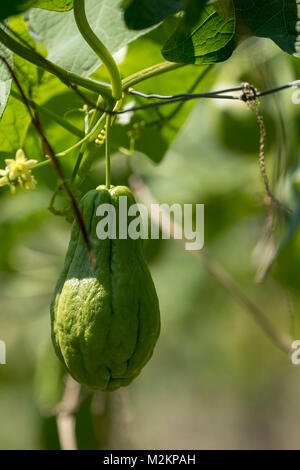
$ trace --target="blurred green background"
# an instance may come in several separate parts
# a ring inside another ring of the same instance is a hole
[[[165,240],[146,243],[146,251],[161,304],[162,332],[152,360],[130,387],[106,396],[84,392],[80,408],[76,413],[77,423],[76,430],[79,448],[166,449],[277,449],[300,448],[300,366],[292,365],[290,357],[275,347],[255,323],[246,310],[206,271],[204,266],[177,242]],[[242,102],[210,100],[197,102],[160,164],[156,165],[140,152],[129,157],[117,152],[113,158],[113,184],[126,183],[131,172],[139,173],[160,203],[205,203],[205,251],[228,270],[243,290],[265,313],[281,332],[300,339],[299,312],[300,237],[297,230],[299,215],[299,196],[294,184],[299,154],[300,105],[292,104],[293,89],[262,99],[261,108],[267,127],[266,166],[277,195],[296,211],[291,220],[276,210],[271,239],[264,238],[269,209],[264,205],[265,191],[258,164],[258,126],[253,115]],[[34,173],[39,185],[35,191],[18,193],[12,197],[7,188],[0,188],[0,338],[7,344],[7,365],[0,365],[0,449],[58,449],[59,445],[55,415],[63,391],[64,375],[50,344],[49,303],[68,243],[70,226],[63,218],[56,217],[47,210],[55,185],[54,171],[48,167]],[[278,50],[271,42],[251,40],[243,44],[229,61],[214,67],[201,86],[202,90],[226,88],[248,81],[263,89],[299,79],[300,63]],[[44,85],[48,95],[40,101],[82,127],[83,114],[77,111],[83,103],[56,81],[48,78]],[[156,62],[157,50],[155,33],[142,39],[144,46],[131,44],[122,69],[128,73]],[[148,81],[137,89],[161,93],[186,92],[185,82],[179,71],[177,82],[171,74]],[[50,121],[46,122],[47,136],[56,150],[66,148],[75,140]],[[28,158],[42,158],[40,142],[31,128],[24,145]],[[263,271],[274,246],[279,246],[279,254],[263,283],[256,283],[257,273]],[[86,190],[104,181],[104,166],[101,160],[85,183]],[[157,143],[153,139],[148,152],[163,152],[158,132]],[[64,162],[65,172],[72,166]]]

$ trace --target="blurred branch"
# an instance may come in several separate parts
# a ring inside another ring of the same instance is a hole
[[[75,428],[76,421],[74,415],[78,408],[80,403],[80,399],[81,385],[70,377],[68,375],[66,382],[65,391],[61,402],[58,406],[57,418],[57,425],[60,444],[62,450],[77,450],[77,446]]]
[[[245,309],[249,313],[260,328],[268,337],[276,347],[288,354],[292,352],[291,344],[293,340],[287,335],[283,334],[275,328],[263,311],[244,293],[232,277],[218,262],[209,256],[203,250],[199,251],[189,251],[190,254],[203,262],[206,269]],[[135,175],[131,177],[130,185],[133,191],[141,202],[149,209],[152,204],[158,204],[152,195],[149,189],[144,183],[140,176]],[[160,217],[159,213],[154,215],[153,219],[163,232],[168,233],[169,227],[172,239],[178,225],[169,217],[167,213],[164,213],[165,219]],[[184,244],[189,241],[182,237],[182,239],[177,241]]]
[[[123,388],[112,392],[94,392],[91,408],[91,413],[93,417],[95,431],[100,450],[127,448],[131,448],[129,426],[133,420],[129,402],[128,391]]]
[[[258,101],[253,99],[253,93],[257,93],[256,88],[253,92],[253,87],[246,82],[244,85],[244,91],[245,101],[248,107],[254,114],[256,118],[259,128],[260,139],[259,140],[259,164],[265,187],[268,196],[274,205],[280,208],[289,214],[292,214],[292,211],[278,200],[272,192],[265,166],[265,148],[266,128],[263,116],[260,114],[259,109]],[[250,97],[248,100],[248,96]]]

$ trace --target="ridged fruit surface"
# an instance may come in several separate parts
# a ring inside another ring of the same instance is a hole
[[[74,379],[90,388],[109,391],[128,385],[138,374],[151,357],[160,331],[160,317],[158,299],[152,278],[144,258],[141,239],[99,239],[96,234],[96,227],[102,217],[96,216],[96,208],[102,204],[112,204],[116,210],[117,234],[119,227],[120,196],[126,196],[128,208],[136,202],[129,188],[122,186],[107,188],[101,186],[89,192],[81,199],[80,206],[92,244],[92,248],[95,258],[95,266],[91,267],[89,254],[77,223],[73,223],[70,241],[65,260],[64,266],[57,283],[51,305],[52,339],[56,352]],[[129,224],[134,217],[128,217]]]

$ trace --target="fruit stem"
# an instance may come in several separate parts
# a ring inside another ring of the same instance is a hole
[[[111,117],[112,117],[109,113],[106,118],[106,128],[105,149],[106,169],[106,185],[107,189],[110,189],[111,183],[111,169],[110,148],[110,135]]]

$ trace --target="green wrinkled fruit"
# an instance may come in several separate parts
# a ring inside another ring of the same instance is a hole
[[[120,186],[108,188],[101,186],[95,190],[89,191],[81,200],[80,207],[93,246],[92,249],[95,256],[95,266],[91,268],[89,254],[77,222],[73,223],[70,241],[64,265],[56,286],[51,305],[52,340],[57,354],[75,380],[94,389],[110,391],[129,384],[138,374],[151,357],[160,331],[160,321],[159,306],[156,291],[150,273],[143,255],[141,239],[99,239],[96,234],[96,227],[101,218],[95,214],[98,205],[111,203],[116,210],[117,230],[118,234],[119,202],[120,196],[127,196],[128,208],[136,202],[128,187]],[[134,217],[127,217],[129,223]]]

